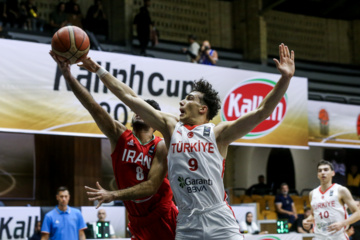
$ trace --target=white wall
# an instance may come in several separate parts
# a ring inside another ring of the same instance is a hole
[[[299,192],[305,188],[314,188],[319,185],[319,181],[317,178],[317,171],[316,167],[318,162],[322,159],[322,155],[323,149],[320,147],[312,147],[308,150],[291,149],[291,151],[294,163],[296,188]]]
[[[250,147],[238,146],[230,149],[229,150],[233,151],[233,155],[236,156],[234,160],[234,187],[238,187],[247,188],[251,185],[258,182],[258,175],[262,174],[266,177],[266,171],[268,156],[271,150],[270,148]]]

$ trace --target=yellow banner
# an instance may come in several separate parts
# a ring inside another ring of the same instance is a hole
[[[317,146],[330,147],[360,148],[360,106],[345,104],[317,101],[309,101],[309,106],[308,110],[309,118],[309,145]]]
[[[90,115],[83,107],[70,90],[55,63],[49,55],[50,45],[2,39],[0,43],[0,105],[0,131],[94,136],[103,137]],[[212,122],[217,123],[224,121],[231,121],[256,108],[276,83],[281,75],[187,63],[174,61],[140,57],[114,53],[90,51],[89,55],[103,66],[113,75],[134,89],[137,94],[145,99],[150,98],[158,101],[163,111],[179,115],[179,101],[185,97],[191,90],[193,80],[203,78],[209,81],[219,93],[223,105],[220,113]],[[279,146],[306,148],[308,139],[307,106],[307,78],[294,77],[291,82],[288,91],[272,115],[242,139],[238,140],[233,144],[267,146]],[[90,92],[98,103],[108,111],[110,115],[129,127],[132,114],[131,110],[118,100],[101,82],[96,75],[72,64],[72,73]]]

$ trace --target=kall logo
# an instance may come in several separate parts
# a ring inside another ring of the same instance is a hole
[[[229,93],[227,94],[223,103],[221,114],[222,121],[232,121],[237,119],[247,113],[256,109],[269,92],[274,88],[276,82],[266,79],[251,79],[241,83],[241,85],[235,88]],[[287,108],[287,95],[285,95],[278,104],[272,114],[265,120],[258,125],[253,130],[243,137],[245,139],[252,139],[261,137],[266,135],[274,130],[281,122],[284,118]]]

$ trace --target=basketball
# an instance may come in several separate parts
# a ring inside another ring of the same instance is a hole
[[[52,50],[57,56],[60,61],[68,61],[72,64],[80,62],[82,58],[86,57],[90,48],[90,43],[88,35],[81,28],[74,26],[68,26],[60,28],[53,36],[51,42]]]

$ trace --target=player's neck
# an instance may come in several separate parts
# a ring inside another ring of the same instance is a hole
[[[189,118],[191,119],[187,119],[186,121],[182,122],[186,125],[192,126],[205,124],[209,122],[206,118]]]
[[[133,133],[139,141],[143,144],[144,144],[152,140],[153,139],[153,135],[152,131],[148,130],[142,130],[144,129],[137,130],[133,129]]]
[[[327,181],[329,182],[325,182],[321,183],[321,191],[324,192],[330,187],[331,187],[333,183],[331,182],[333,181]]]

